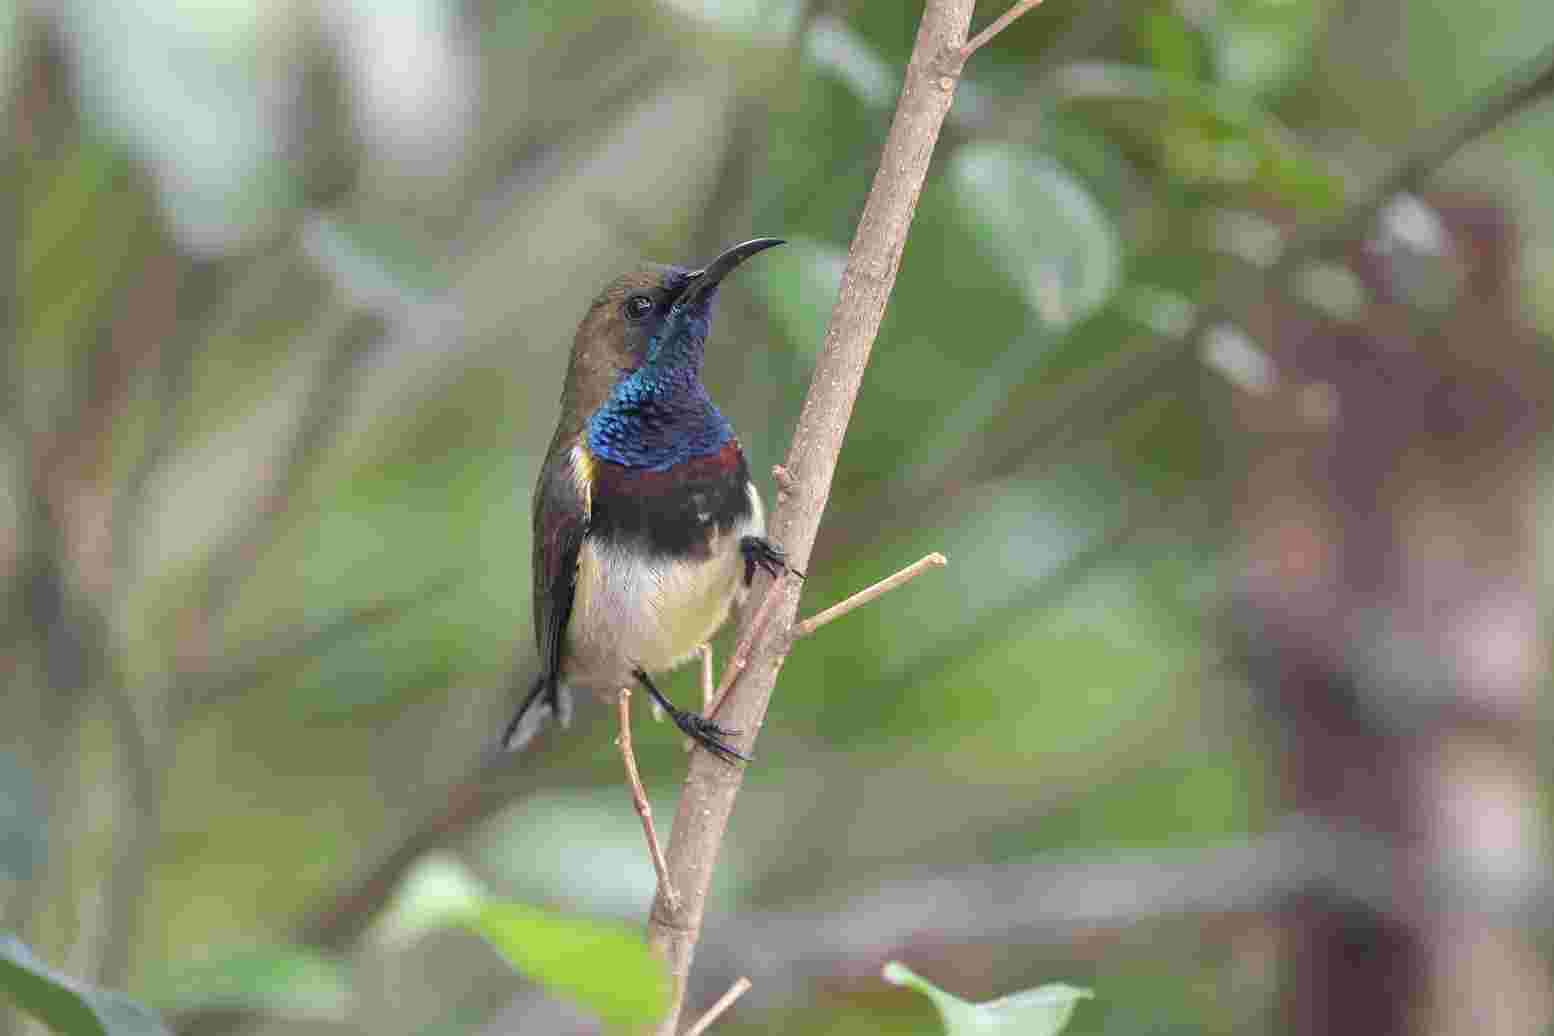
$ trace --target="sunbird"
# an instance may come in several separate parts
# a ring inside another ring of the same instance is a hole
[[[651,677],[684,663],[713,636],[748,592],[757,566],[775,576],[787,568],[784,551],[765,537],[765,510],[732,425],[713,403],[701,379],[704,351],[720,282],[745,260],[783,241],[760,237],[730,247],[701,269],[655,265],[622,275],[596,296],[575,335],[561,399],[559,422],[536,483],[533,500],[533,619],[542,672],[505,730],[502,743],[511,750],[524,746],[553,716],[564,726],[571,720],[571,690],[586,689],[608,699],[639,684],[685,733],[724,760],[748,759],[725,740],[738,734],[695,712],[679,709],[660,692]]]

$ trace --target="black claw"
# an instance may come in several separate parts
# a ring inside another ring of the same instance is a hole
[[[805,574],[788,565],[785,552],[778,545],[763,537],[747,536],[741,539],[740,545],[745,561],[745,583],[748,587],[753,580],[755,570],[758,566],[774,579],[786,570],[803,579]]]
[[[645,671],[638,669],[632,673],[654,700],[670,717],[679,729],[716,756],[731,764],[736,760],[748,762],[751,758],[724,742],[723,738],[739,736],[740,731],[723,728],[711,720],[696,713],[680,709],[671,703],[655,686]]]
[[[702,716],[693,712],[682,711],[677,714],[671,713],[673,719],[679,728],[709,751],[729,762],[736,760],[748,762],[750,757],[738,751],[722,739],[736,736],[741,732],[722,727]]]

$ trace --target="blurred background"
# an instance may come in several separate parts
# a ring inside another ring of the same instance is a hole
[[[690,997],[693,1015],[742,973],[756,985],[715,1032],[934,1033],[928,1002],[877,977],[891,956],[972,1000],[1058,979],[1093,988],[1072,1033],[1538,1033],[1553,1018],[1543,604],[1554,259],[1554,7],[1542,0],[1049,0],[973,59],[939,145],[805,585],[809,613],[935,549],[952,562],[801,643],[787,663],[726,844]],[[750,235],[787,237],[724,289],[705,380],[740,432],[760,481],[785,452],[916,29],[917,3],[858,0],[62,0],[0,3],[6,322],[0,457],[0,922],[62,971],[131,992],[185,1033],[592,1033],[588,1015],[519,979],[475,936],[418,928],[416,904],[468,883],[569,913],[641,923],[653,883],[603,707],[517,758],[480,763],[531,673],[529,491],[552,429],[570,334],[598,286],[641,260],[695,263]],[[679,736],[641,713],[636,750],[659,815],[670,818],[685,764]],[[697,699],[690,668],[665,687],[679,701]]]

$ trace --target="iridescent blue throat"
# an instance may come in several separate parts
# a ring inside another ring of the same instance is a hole
[[[690,459],[713,454],[735,436],[731,425],[715,407],[694,371],[658,371],[646,366],[620,379],[605,404],[591,416],[586,429],[588,449],[596,456],[632,468],[661,472]]]
[[[586,431],[588,449],[596,456],[632,468],[663,472],[685,461],[714,453],[735,436],[732,427],[712,402],[700,380],[704,342],[710,326],[711,297],[707,298],[686,309],[674,308],[647,349],[646,365],[620,378],[602,406],[590,417]]]

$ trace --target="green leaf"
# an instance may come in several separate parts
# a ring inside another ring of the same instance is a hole
[[[1066,328],[1091,313],[1110,298],[1120,279],[1122,246],[1109,217],[1081,183],[1050,158],[1000,144],[971,144],[960,149],[951,160],[950,176],[962,204],[974,226],[1014,282],[1020,286],[1030,305],[1050,327]]]
[[[375,926],[374,932],[389,948],[402,948],[430,931],[464,923],[464,919],[478,912],[488,897],[487,889],[477,876],[454,855],[444,852],[432,852],[416,861],[401,881],[389,906]]]
[[[1164,78],[1178,83],[1191,83],[1200,79],[1201,58],[1199,41],[1183,18],[1175,12],[1154,12],[1141,19],[1139,26],[1154,69]]]
[[[0,937],[0,992],[21,1010],[35,1017],[62,1036],[168,1036],[168,1031],[153,1012],[118,993],[100,990],[54,971],[35,957],[27,946],[13,936],[4,935]]]
[[[991,1036],[996,1033],[1011,1036],[1055,1036],[1063,1030],[1080,1000],[1093,996],[1088,990],[1058,983],[1020,992],[981,1004],[970,1003],[940,989],[896,961],[890,961],[883,968],[883,977],[894,984],[914,988],[929,996],[941,1014],[948,1036]]]
[[[1323,22],[1328,5],[1325,0],[1234,0],[1216,6],[1206,25],[1206,33],[1212,44],[1219,81],[1224,85],[1237,88],[1259,96],[1269,95],[1287,86],[1309,67],[1309,57],[1316,34]]]
[[[702,0],[667,0],[670,6],[705,26],[730,34],[748,44],[764,39],[776,41],[790,38],[800,17],[799,4],[793,0]]]
[[[900,73],[878,54],[867,40],[852,30],[846,23],[834,18],[824,17],[818,19],[807,35],[804,43],[806,56],[817,66],[827,71],[849,87],[857,98],[872,108],[882,108],[893,101],[899,89]]]
[[[801,237],[789,238],[787,246],[770,252],[771,261],[760,264],[758,277],[754,279],[755,289],[787,339],[811,357],[818,355],[827,321],[838,294],[841,276],[846,260],[846,251],[829,243]]]
[[[489,900],[479,879],[454,856],[438,853],[419,861],[406,877],[378,930],[386,940],[403,943],[431,929],[458,926],[481,934],[519,972],[596,1014],[607,1026],[629,1031],[657,1021],[668,1005],[669,979],[662,962],[652,955],[640,933],[619,924],[555,913],[515,902]]]
[[[1342,182],[1305,152],[1295,137],[1248,93],[1201,82],[1173,81],[1147,68],[1115,62],[1085,62],[1067,66],[1057,78],[1058,93],[1067,101],[1140,102],[1164,107],[1166,117],[1146,120],[1147,130],[1161,134],[1164,156],[1180,179],[1236,183],[1253,180],[1284,200],[1318,208],[1334,208],[1343,198]]]
[[[202,960],[178,963],[161,976],[145,982],[145,998],[165,1011],[228,1009],[262,1012],[294,1019],[345,1021],[353,1003],[348,975],[340,963],[300,947],[270,946],[234,949]]]
[[[219,4],[166,4],[150,0],[113,2],[64,4],[58,23],[78,72],[80,106],[140,156],[157,180],[164,216],[184,244],[201,251],[234,248],[294,203],[298,188],[285,155],[284,123],[274,112],[273,90],[290,81],[293,40],[303,33],[279,14],[286,7],[255,0],[233,0]]]
[[[29,770],[12,754],[0,752],[0,877],[26,879],[31,877],[44,860],[46,849],[46,822],[38,807],[39,800],[37,788]]]
[[[627,1032],[655,1022],[667,1008],[670,986],[666,968],[651,952],[640,934],[621,925],[554,914],[518,903],[492,901],[465,918],[463,924],[485,937],[516,969],[594,1012],[608,1026]]]
[[[304,229],[304,245],[308,254],[353,303],[375,311],[392,313],[432,301],[446,286],[442,277],[426,256],[420,253],[414,243],[388,226],[346,220],[315,213]]]

